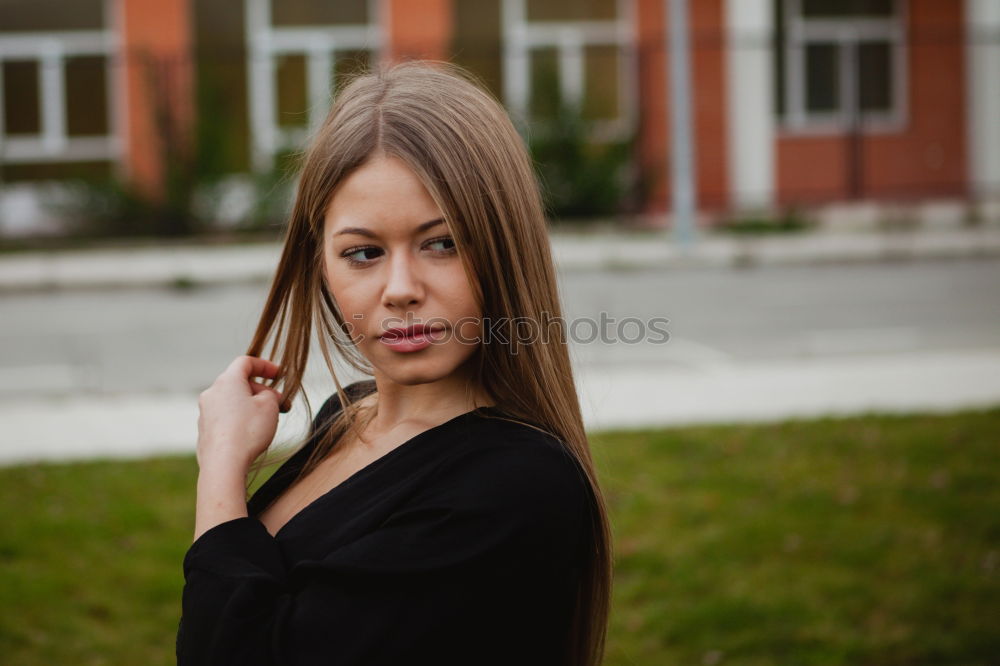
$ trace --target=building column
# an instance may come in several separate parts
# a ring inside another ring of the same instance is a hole
[[[727,98],[728,132],[730,150],[729,173],[730,207],[735,211],[768,210],[774,205],[775,175],[775,125],[773,105],[774,86],[772,62],[773,2],[778,0],[726,0],[725,8],[728,92]]]
[[[388,21],[388,38],[389,56],[394,61],[413,59],[445,60],[449,58],[453,33],[453,11],[452,0],[423,0],[417,3],[410,0],[382,0],[385,5],[383,19]]]
[[[971,195],[979,200],[1000,202],[1000,119],[1000,39],[1000,4],[995,0],[966,0],[965,7],[968,85],[967,92],[969,170],[969,190]]]
[[[121,33],[120,69],[124,94],[124,166],[127,179],[149,196],[162,197],[165,193],[167,154],[182,155],[192,148],[191,137],[194,117],[193,52],[192,23],[189,0],[117,0],[117,20]]]

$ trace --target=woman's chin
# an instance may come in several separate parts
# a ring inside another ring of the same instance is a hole
[[[452,344],[438,344],[414,351],[396,351],[390,346],[378,342],[362,351],[375,371],[376,376],[400,385],[414,385],[425,384],[447,379],[453,379],[468,372],[472,361],[476,355],[476,348],[469,346],[456,346]]]
[[[374,365],[376,374],[389,381],[401,385],[415,385],[432,383],[452,376],[456,368],[449,364],[443,364],[438,360],[421,360],[409,358],[386,363],[382,362]]]

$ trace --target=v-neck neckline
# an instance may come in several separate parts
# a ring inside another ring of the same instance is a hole
[[[416,442],[431,434],[439,433],[446,428],[474,417],[481,417],[485,414],[496,414],[500,412],[493,406],[483,406],[460,414],[418,433],[360,468],[332,487],[320,494],[288,518],[274,534],[273,539],[279,539],[289,526],[301,520],[302,516],[308,513],[316,506],[324,502],[332,495],[386,464],[406,450],[412,449]],[[305,462],[304,458],[290,472],[296,476],[277,491],[275,495],[266,506],[255,514],[254,518],[260,522],[260,515],[273,505],[291,486],[297,478],[298,471]]]

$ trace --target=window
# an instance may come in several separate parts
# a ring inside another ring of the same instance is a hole
[[[63,0],[35,0],[16,2],[8,0],[0,3],[0,29],[5,33],[32,33],[85,30],[100,30],[105,27],[104,12],[104,0],[74,0],[70,2]]]
[[[104,4],[101,0],[82,0],[72,3],[48,0],[19,3],[0,3],[0,163],[4,164],[6,177],[16,179],[44,178],[59,171],[59,165],[99,164],[103,167],[119,158],[121,143],[110,101],[114,94],[113,56],[117,50],[117,36],[105,27]]]
[[[344,76],[373,62],[382,49],[382,35],[378,22],[378,0],[340,0],[336,2],[310,2],[306,0],[245,0],[247,17],[246,36],[250,62],[248,85],[253,165],[264,172],[273,165],[274,156],[286,150],[299,148],[311,129],[322,121],[328,110],[332,92]]]
[[[844,129],[857,126],[900,125],[904,118],[904,87],[905,71],[903,13],[905,0],[775,0],[777,42],[775,55],[776,75],[776,109],[783,125],[791,130]]]
[[[634,57],[630,45],[633,38],[631,0],[502,0],[504,52],[504,101],[516,118],[526,122],[543,124],[554,120],[560,107],[577,108],[588,122],[596,139],[613,139],[627,134],[634,125],[636,89]]]

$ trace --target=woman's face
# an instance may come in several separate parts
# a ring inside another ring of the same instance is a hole
[[[407,385],[425,383],[455,376],[476,349],[481,329],[481,314],[442,213],[420,181],[402,161],[391,157],[375,157],[344,180],[334,193],[324,217],[324,273],[328,287],[342,313],[358,349],[384,379]]]

